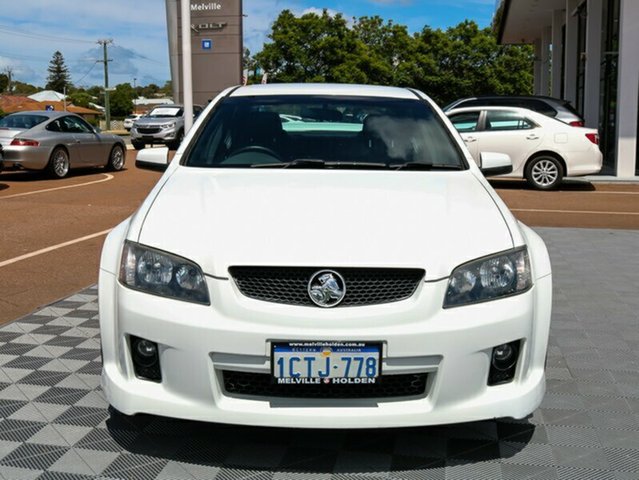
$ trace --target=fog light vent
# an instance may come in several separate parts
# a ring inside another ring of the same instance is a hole
[[[161,381],[161,374],[157,343],[137,337],[131,336],[130,339],[131,352],[135,374],[139,378],[159,382]]]
[[[520,340],[496,346],[492,349],[491,362],[488,379],[488,385],[497,385],[511,382],[515,375],[520,349]]]

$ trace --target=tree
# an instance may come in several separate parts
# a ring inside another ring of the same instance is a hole
[[[49,74],[47,78],[47,83],[45,88],[49,90],[53,90],[57,92],[63,92],[71,86],[70,76],[68,68],[65,64],[63,56],[60,51],[55,51],[49,65],[48,69]]]
[[[416,86],[423,90],[442,105],[461,97],[494,94],[502,95],[531,94],[532,88],[534,55],[531,46],[505,46],[497,45],[496,39],[490,28],[480,29],[474,21],[465,21],[444,31],[425,27],[416,37],[418,44],[417,49],[422,58],[430,58],[433,62],[426,68],[421,67],[422,73],[417,78]]]
[[[324,10],[321,15],[310,13],[298,17],[284,9],[273,24],[269,43],[253,58],[269,75],[269,82],[327,82],[366,83],[412,87],[423,90],[442,105],[460,97],[484,94],[530,94],[532,89],[533,52],[530,46],[499,46],[490,28],[480,29],[475,22],[465,21],[446,30],[435,29],[425,26],[421,32],[411,35],[406,26],[387,21],[377,16],[354,19],[351,25],[339,14],[333,15]]]
[[[90,108],[90,103],[93,103],[93,98],[90,94],[85,91],[78,90],[67,96],[70,102],[77,106],[86,108]]]
[[[330,15],[326,9],[321,15],[311,12],[298,17],[288,10],[283,10],[273,24],[269,37],[272,41],[264,45],[263,50],[256,55],[256,61],[269,76],[270,81],[285,82],[339,82],[354,83],[367,81],[367,76],[360,68],[365,52],[362,44],[341,14]]]
[[[9,80],[7,75],[3,73],[0,73],[0,93],[7,91],[8,91],[9,84]]]
[[[42,89],[31,84],[18,81],[12,79],[12,93],[16,95],[30,95],[36,93]]]
[[[114,91],[110,93],[110,108],[111,114],[115,117],[123,117],[131,113],[133,109],[133,99],[136,96],[133,87],[128,83],[124,83],[116,86]]]

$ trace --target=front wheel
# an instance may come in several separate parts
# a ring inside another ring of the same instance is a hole
[[[119,171],[123,169],[125,162],[125,157],[124,150],[122,146],[118,144],[113,147],[109,156],[108,161],[106,165],[107,170],[114,171]]]
[[[145,144],[143,143],[132,141],[132,146],[133,146],[135,150],[141,150],[145,148]]]
[[[55,178],[59,178],[60,179],[66,177],[69,171],[70,167],[69,157],[68,153],[65,149],[61,147],[57,147],[52,153],[47,167],[49,174]]]
[[[549,190],[557,188],[562,181],[564,173],[561,163],[554,157],[547,155],[540,155],[529,162],[525,171],[525,176],[529,184],[533,187],[540,190]]]

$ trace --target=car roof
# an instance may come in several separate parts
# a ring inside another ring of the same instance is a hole
[[[337,96],[360,96],[386,98],[409,99],[417,100],[419,97],[409,89],[396,87],[376,86],[371,85],[316,83],[292,84],[283,84],[248,85],[240,87],[231,93],[231,97],[259,96],[274,95],[314,95]]]
[[[78,117],[80,116],[72,112],[64,111],[48,111],[36,110],[34,111],[25,111],[13,112],[6,116],[13,115],[23,114],[32,115],[36,115],[43,116],[47,117],[51,119],[69,115]]]
[[[498,106],[471,106],[469,107],[456,107],[444,113],[448,115],[455,113],[466,111],[484,110],[489,111],[497,110],[502,111],[510,111],[518,113],[525,114],[544,115],[533,110],[520,107]]]
[[[475,100],[500,99],[532,100],[539,100],[553,102],[562,104],[569,103],[567,100],[565,100],[553,97],[540,95],[481,95],[479,96],[467,97],[456,100],[454,103],[457,103],[462,101]]]

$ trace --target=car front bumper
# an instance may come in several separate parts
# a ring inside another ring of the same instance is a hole
[[[129,415],[141,413],[212,422],[267,426],[321,428],[364,428],[414,426],[455,423],[499,417],[524,418],[540,404],[545,390],[544,367],[550,317],[551,275],[538,279],[532,289],[520,295],[486,303],[450,309],[440,308],[448,281],[423,282],[411,299],[384,305],[327,309],[289,306],[252,300],[242,295],[232,281],[206,277],[213,305],[203,306],[150,295],[123,287],[112,273],[101,269],[99,284],[100,321],[103,352],[102,385],[109,401],[117,410]],[[296,341],[301,340],[383,342],[382,372],[386,375],[427,372],[427,385],[423,396],[383,399],[310,399],[236,395],[225,391],[222,375],[223,370],[269,374],[270,370],[270,345],[272,341]],[[128,339],[131,335],[158,342],[162,375],[161,384],[135,378]],[[507,385],[486,386],[492,347],[521,339],[521,350],[514,380]]]
[[[137,128],[133,127],[130,131],[130,135],[131,141],[142,142],[149,144],[156,143],[164,143],[168,142],[173,141],[177,138],[178,134],[177,128],[169,128],[160,130],[159,132],[146,134],[139,132]]]

